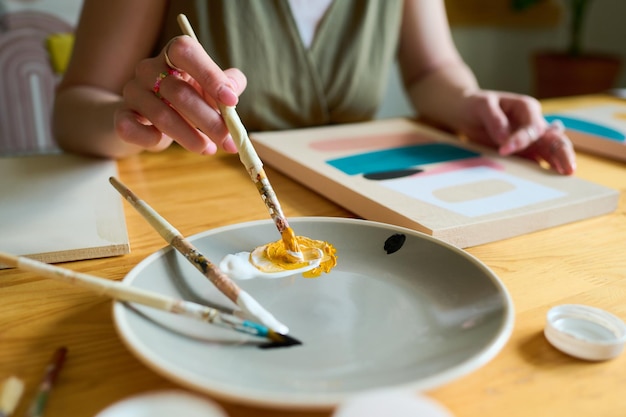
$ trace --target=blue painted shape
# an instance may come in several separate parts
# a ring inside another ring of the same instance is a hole
[[[564,126],[568,129],[590,134],[608,139],[622,142],[626,140],[626,136],[621,132],[603,125],[572,117],[556,114],[552,115],[546,115],[545,118],[549,123],[557,119],[563,122]]]
[[[439,143],[430,143],[382,150],[358,154],[326,161],[330,165],[340,170],[349,175],[355,175],[365,173],[390,171],[406,169],[412,167],[427,164],[451,161],[476,157],[481,155],[479,153],[459,147],[447,144]]]

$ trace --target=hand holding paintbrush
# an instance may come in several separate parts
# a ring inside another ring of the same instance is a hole
[[[281,236],[287,254],[292,257],[294,262],[301,262],[305,260],[293,230],[290,226],[282,210],[281,206],[275,193],[264,170],[262,162],[258,156],[238,115],[234,107],[225,106],[220,104],[219,109],[237,148],[241,162],[246,168],[251,178],[255,184]],[[197,41],[197,37],[186,16],[181,13],[178,17],[178,22],[183,33],[191,37]]]

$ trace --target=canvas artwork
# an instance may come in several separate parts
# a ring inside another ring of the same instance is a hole
[[[0,158],[0,239],[0,251],[16,255],[22,255],[49,263],[53,263],[113,256],[127,254],[130,250],[123,207],[121,198],[109,184],[108,178],[117,174],[116,161],[89,158],[66,154]]]
[[[456,137],[405,119],[390,119],[338,126],[250,134],[259,155],[263,161],[365,219],[404,226],[426,233],[463,248],[519,235],[611,212],[616,209],[619,195],[618,191],[574,177],[562,176],[540,167],[533,162],[513,157],[500,157],[495,151],[459,141]]]
[[[615,104],[586,106],[543,115],[549,123],[557,119],[563,122],[569,136],[577,149],[617,160],[626,161],[626,104]]]

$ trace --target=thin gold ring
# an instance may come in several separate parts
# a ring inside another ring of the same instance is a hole
[[[172,43],[176,38],[172,38],[166,45],[164,49],[164,58],[167,66],[173,70],[182,71],[182,70],[173,64],[168,54],[169,48]]]

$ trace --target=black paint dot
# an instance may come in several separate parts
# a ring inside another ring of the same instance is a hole
[[[391,254],[397,252],[403,245],[405,243],[406,237],[404,234],[397,233],[392,235],[385,241],[384,248],[387,254]]]
[[[377,172],[367,173],[363,174],[363,177],[370,180],[384,180],[400,178],[409,176],[417,174],[424,171],[421,169],[415,168],[406,169],[396,170]]]

